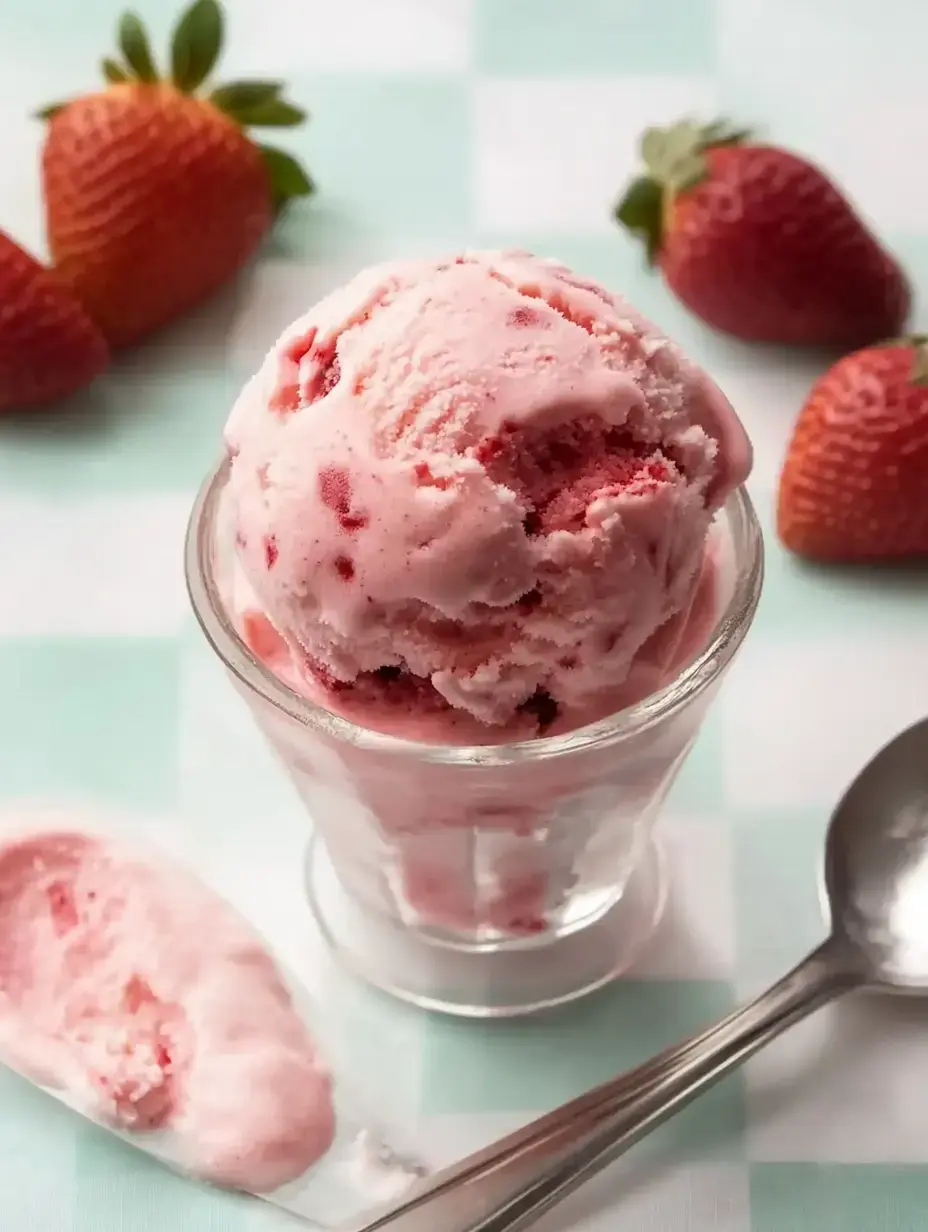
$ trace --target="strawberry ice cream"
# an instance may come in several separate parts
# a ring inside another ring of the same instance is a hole
[[[422,741],[486,743],[570,730],[656,689],[666,666],[648,639],[674,621],[661,640],[661,653],[674,653],[700,579],[712,513],[748,472],[751,450],[737,418],[717,388],[628,305],[559,265],[519,253],[475,253],[442,262],[393,265],[367,270],[288,329],[240,396],[225,433],[233,461],[229,487],[239,556],[261,611],[286,644],[300,688],[356,722]],[[633,673],[641,652],[650,671]]]
[[[191,592],[210,639],[231,664],[238,651],[224,645],[230,625],[275,683],[246,667],[232,669],[317,820],[339,879],[353,900],[403,930],[422,930],[462,954],[468,947],[558,936],[602,915],[620,898],[649,823],[694,737],[714,686],[752,617],[762,575],[749,505],[739,487],[750,471],[751,447],[729,403],[711,380],[625,301],[558,264],[520,252],[475,252],[438,261],[399,263],[366,270],[287,329],[237,400],[226,429],[227,458],[194,520]],[[710,644],[711,663],[643,718],[635,710],[676,682]]]
[[[32,833],[0,845],[0,1059],[43,1085],[70,1091],[94,1118],[129,1133],[169,1130],[189,1171],[216,1183],[262,1193],[299,1176],[328,1150],[335,1132],[330,1078],[271,958],[243,919],[229,906],[183,870],[107,839],[65,830]]]

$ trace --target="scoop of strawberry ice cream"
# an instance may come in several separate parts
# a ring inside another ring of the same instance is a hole
[[[333,706],[371,726],[391,727],[391,715],[413,717],[419,738],[447,738],[449,715],[492,730],[530,734],[572,726],[610,708],[658,630],[685,616],[697,589],[712,514],[750,469],[750,446],[728,402],[710,380],[625,302],[556,263],[517,253],[469,253],[443,261],[388,265],[365,271],[287,329],[241,394],[227,425],[230,512],[241,564],[263,614],[289,650],[292,671]]]

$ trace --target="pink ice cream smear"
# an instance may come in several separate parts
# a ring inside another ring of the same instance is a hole
[[[40,832],[0,845],[0,1058],[38,1082],[78,1094],[94,1118],[130,1133],[167,1129],[175,1135],[190,1170],[213,1182],[260,1192],[299,1176],[328,1149],[335,1131],[329,1076],[272,960],[248,925],[230,906],[181,869],[118,844],[77,831]]]
[[[708,531],[717,508],[750,470],[750,447],[732,408],[713,383],[625,301],[555,263],[519,252],[467,253],[442,261],[400,263],[367,270],[290,326],[242,392],[225,434],[232,463],[228,496],[239,560],[255,597],[244,632],[256,654],[291,684],[361,724],[423,740],[483,743],[568,730],[651,693],[708,630],[687,625],[699,588],[713,585],[704,565]],[[712,621],[712,600],[696,604]]]

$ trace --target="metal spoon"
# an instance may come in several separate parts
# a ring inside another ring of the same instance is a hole
[[[862,987],[908,993],[928,992],[928,719],[901,733],[869,762],[846,792],[831,818],[825,848],[824,883],[831,934],[818,948],[762,996],[714,1026],[415,1186],[397,1206],[368,1214],[367,1221],[344,1232],[516,1232],[525,1228],[676,1112],[795,1023],[845,993]]]

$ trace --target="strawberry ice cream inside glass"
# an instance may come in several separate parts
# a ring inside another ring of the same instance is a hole
[[[200,623],[298,787],[316,826],[307,882],[316,918],[336,952],[366,979],[420,1004],[475,1016],[521,1012],[576,997],[625,970],[656,922],[665,890],[650,826],[757,607],[762,575],[761,537],[743,485],[752,462],[749,443],[730,404],[705,374],[623,300],[557,263],[520,252],[479,253],[367,269],[287,329],[238,399],[226,428],[226,457],[200,493],[188,540],[188,582]]]

